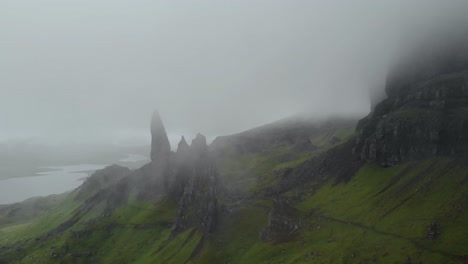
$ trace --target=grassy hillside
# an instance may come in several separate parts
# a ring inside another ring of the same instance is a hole
[[[12,224],[17,224],[25,222],[48,212],[62,203],[64,199],[68,196],[68,193],[62,193],[64,194],[52,195],[45,197],[34,197],[21,202],[7,205],[0,205],[0,226],[4,226]]]
[[[61,205],[50,212],[28,223],[0,227],[0,263],[98,263],[463,263],[467,261],[468,249],[468,214],[465,209],[468,202],[468,166],[464,162],[450,159],[435,159],[410,162],[389,168],[383,168],[374,164],[365,164],[354,173],[337,153],[347,145],[323,135],[327,139],[314,143],[322,147],[312,150],[298,151],[291,145],[282,145],[261,153],[241,153],[231,150],[217,161],[224,188],[219,198],[220,208],[216,230],[208,235],[193,227],[172,236],[172,225],[176,218],[178,205],[175,201],[164,197],[149,201],[131,201],[110,213],[102,203],[90,205],[77,197],[78,191],[72,192]],[[339,166],[346,166],[342,170],[351,172],[353,177],[341,178]],[[351,134],[336,130],[344,140]]]
[[[374,165],[366,165],[348,182],[336,183],[333,178],[321,184],[320,188],[314,188],[316,181],[302,188],[289,191],[285,196],[265,200],[255,199],[248,201],[237,210],[223,217],[218,231],[209,239],[209,243],[193,261],[197,263],[331,263],[462,263],[468,253],[467,229],[468,215],[465,209],[468,199],[467,194],[468,166],[449,160],[431,160],[404,164],[397,167],[384,169]],[[287,224],[297,225],[297,229],[272,222],[279,214]],[[428,235],[431,226],[438,225],[438,235],[431,239]],[[276,234],[273,239],[265,239],[261,236],[271,228]],[[288,210],[281,210],[281,204],[287,204]]]

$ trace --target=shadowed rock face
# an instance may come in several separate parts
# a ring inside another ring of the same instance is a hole
[[[195,139],[192,140],[191,148],[196,152],[200,154],[205,154],[208,150],[208,148],[206,138],[205,136],[199,133],[198,133],[195,138]]]
[[[182,136],[181,140],[178,144],[178,148],[176,154],[176,155],[180,157],[179,159],[183,158],[183,157],[187,156],[190,150],[190,147],[183,136]]]
[[[175,223],[173,227],[173,233],[175,234],[190,227],[197,227],[201,230],[207,233],[213,230],[215,226],[217,211],[217,172],[214,159],[210,156],[205,136],[198,134],[189,147],[184,137],[182,137],[175,155],[171,155],[170,146],[164,126],[157,112],[155,112],[153,116],[151,124],[152,142],[151,154],[152,162],[152,170],[153,184],[147,185],[153,188],[155,192],[166,194],[179,203],[178,215]]]
[[[468,150],[468,50],[457,45],[437,50],[432,49],[431,52],[416,52],[420,57],[401,63],[388,77],[386,88],[388,98],[379,103],[371,114],[359,122],[357,128],[358,135],[353,152],[363,160],[379,162],[384,166],[392,166],[403,161],[426,158],[436,156],[467,156]]]
[[[215,229],[218,209],[217,197],[218,181],[218,173],[216,167],[214,158],[210,155],[206,141],[206,137],[198,133],[190,148],[189,159],[178,168],[178,178],[181,179],[184,186],[182,195],[179,201],[179,207],[177,219],[173,227],[174,234],[191,226],[195,226],[207,234]]]
[[[151,156],[152,160],[150,174],[150,181],[146,181],[145,189],[150,188],[157,194],[166,194],[171,198],[178,201],[179,206],[177,218],[173,228],[173,233],[175,234],[190,227],[197,227],[201,230],[207,233],[213,230],[215,226],[217,213],[217,172],[214,160],[210,155],[205,136],[197,134],[190,147],[183,136],[179,142],[177,152],[171,156],[170,146],[163,123],[157,112],[153,116],[151,124],[152,141]],[[151,191],[146,189],[146,193]]]
[[[193,167],[193,160],[190,147],[187,143],[184,137],[182,137],[180,142],[179,142],[177,151],[175,154],[174,162],[173,162],[175,169],[174,175],[171,179],[171,183],[170,184],[171,188],[169,194],[173,199],[180,199],[184,191],[187,182],[188,182],[192,167]]]
[[[170,145],[165,128],[158,112],[154,112],[151,121],[151,133],[152,137],[151,148],[151,159],[152,161],[149,166],[149,174],[146,178],[144,187],[145,191],[140,194],[145,196],[151,196],[152,193],[162,194],[168,190],[170,182],[170,177],[169,173],[170,167],[170,158],[171,154]]]
[[[176,153],[170,152],[170,145],[161,119],[156,112],[151,121],[152,145],[151,152],[152,162],[130,173],[111,188],[98,197],[93,197],[93,204],[106,200],[113,203],[107,207],[112,210],[126,203],[131,196],[139,200],[155,201],[165,196],[177,202],[179,206],[176,220],[173,226],[173,236],[188,228],[195,227],[207,234],[215,229],[218,207],[217,201],[218,175],[215,160],[211,155],[207,145],[205,136],[198,134],[190,147],[182,136]]]
[[[395,66],[391,69],[387,77],[385,91],[389,97],[398,97],[410,94],[419,89],[418,84],[434,79],[436,79],[443,75],[466,71],[468,68],[468,38],[467,33],[454,36],[447,35],[439,38],[430,37],[421,45],[410,49],[410,53],[404,55],[403,59],[397,62]]]
[[[154,112],[151,122],[151,133],[152,137],[151,150],[151,160],[154,162],[158,162],[163,163],[168,161],[168,158],[171,152],[170,148],[170,144],[162,121],[160,117],[158,112]]]

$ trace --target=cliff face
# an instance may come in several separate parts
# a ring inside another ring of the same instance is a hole
[[[177,217],[172,228],[174,236],[188,228],[195,227],[204,232],[210,232],[215,229],[218,207],[217,200],[218,174],[215,162],[206,143],[206,138],[199,133],[190,147],[183,136],[175,153],[170,151],[170,146],[167,135],[159,115],[155,113],[151,121],[152,142],[151,155],[152,161],[139,169],[129,173],[114,185],[97,195],[90,198],[90,204],[97,204],[103,200],[107,201],[107,210],[111,211],[130,202],[134,199],[142,201],[160,201],[166,198],[178,204]]]
[[[334,129],[324,129],[315,138],[310,130],[310,142],[317,144],[319,149],[298,153],[296,142],[274,141],[287,131],[291,136],[296,128],[275,127],[265,136],[278,135],[266,149],[255,152],[243,152],[248,149],[243,137],[235,134],[226,146],[228,155],[219,155],[223,149],[211,149],[207,147],[205,138],[199,134],[190,146],[182,137],[177,152],[169,154],[166,174],[154,174],[158,162],[152,162],[122,178],[116,185],[110,185],[128,170],[115,165],[97,173],[52,211],[29,223],[11,227],[2,225],[2,209],[0,205],[0,231],[4,231],[0,237],[0,258],[5,262],[90,263],[285,263],[292,261],[315,263],[391,263],[463,263],[466,258],[466,236],[464,232],[468,216],[466,211],[468,163],[464,160],[446,159],[429,159],[403,164],[387,170],[352,157],[351,152],[355,142],[350,137],[354,130],[346,129],[346,134],[332,133]],[[3,222],[32,217],[29,208],[44,205],[35,203],[5,208]],[[167,189],[147,184],[158,177],[168,178]],[[342,136],[344,143],[327,144],[336,136]],[[378,117],[385,104],[381,104],[374,115]],[[240,154],[232,155],[232,149],[239,150]],[[423,99],[410,101],[426,104]],[[261,138],[261,133],[252,135]]]
[[[179,203],[179,207],[176,221],[173,227],[173,232],[177,233],[191,226],[196,226],[201,230],[206,233],[213,231],[215,229],[218,207],[217,199],[218,175],[214,161],[209,152],[205,137],[199,133],[192,143],[186,154],[189,160],[179,160],[180,167],[178,173],[179,175],[178,182],[183,185],[183,191]]]
[[[191,227],[197,227],[202,231],[207,233],[212,231],[215,227],[217,212],[217,193],[218,183],[217,179],[218,175],[215,164],[214,159],[211,155],[206,142],[206,138],[199,133],[192,142],[190,147],[183,136],[181,140],[176,153],[171,153],[169,143],[165,129],[159,116],[156,112],[153,117],[151,125],[152,137],[152,144],[151,153],[152,161],[149,167],[149,171],[142,172],[153,184],[147,185],[145,193],[150,193],[150,196],[167,195],[172,199],[178,203],[178,211],[176,220],[173,227],[173,233],[175,234]]]
[[[151,161],[159,163],[167,163],[169,156],[171,152],[170,148],[170,144],[167,136],[165,128],[161,119],[158,112],[154,112],[152,117],[151,124],[151,134],[152,138],[151,147]]]
[[[378,162],[385,166],[392,166],[403,161],[439,156],[464,156],[468,154],[468,51],[457,46],[429,52],[417,52],[415,56],[420,56],[401,63],[388,75],[386,87],[387,98],[378,104],[370,115],[360,121],[357,126],[358,135],[354,149],[354,153],[364,160]]]

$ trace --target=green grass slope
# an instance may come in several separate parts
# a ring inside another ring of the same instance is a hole
[[[62,203],[64,199],[68,196],[68,193],[62,193],[64,194],[52,195],[45,197],[34,197],[21,202],[12,204],[4,205],[0,205],[0,227],[13,224],[17,224],[25,222],[44,214],[48,212]]]
[[[408,163],[392,168],[384,168],[374,165],[366,165],[348,182],[336,183],[333,178],[324,183],[319,189],[313,188],[313,184],[267,201],[255,199],[248,201],[236,211],[221,218],[221,224],[199,255],[192,260],[195,263],[397,263],[465,263],[468,255],[468,214],[465,209],[468,202],[468,166],[452,160],[436,159],[425,161]],[[284,222],[295,223],[299,226],[297,230],[284,229],[279,231],[280,235],[271,240],[262,239],[262,235],[269,227],[275,208],[275,202],[281,199],[295,212],[283,212]],[[432,239],[428,238],[429,227],[435,223],[439,224],[438,235]]]
[[[28,223],[0,227],[0,263],[368,263],[466,263],[468,259],[468,214],[466,206],[468,202],[468,166],[466,162],[442,158],[404,163],[395,167],[385,168],[372,164],[363,165],[350,179],[339,180],[337,175],[318,174],[320,169],[310,171],[310,160],[318,158],[343,145],[324,143],[322,148],[299,153],[290,146],[280,146],[265,153],[245,154],[231,152],[217,162],[226,188],[219,196],[220,205],[216,230],[208,235],[193,227],[173,236],[171,227],[176,219],[178,204],[165,197],[152,201],[131,201],[112,212],[106,211],[103,204],[98,203],[85,210],[86,202],[76,198],[76,191],[69,195],[62,204],[50,212]],[[311,176],[300,183],[273,194],[267,191],[295,176],[285,173],[292,170],[302,171],[302,177]],[[339,161],[324,159],[328,162],[336,162],[330,167],[342,165]]]

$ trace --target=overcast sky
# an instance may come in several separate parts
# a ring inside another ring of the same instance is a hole
[[[382,89],[388,63],[401,47],[421,33],[443,25],[448,25],[468,15],[468,0],[381,0],[337,1],[323,0],[293,1],[255,0],[203,1],[79,0],[0,0],[0,142],[31,138],[44,142],[79,142],[149,143],[149,123],[152,111],[158,109],[172,139],[184,135],[191,139],[197,131],[210,137],[237,132],[301,112],[322,116],[331,114],[364,115],[369,111],[368,89]]]

